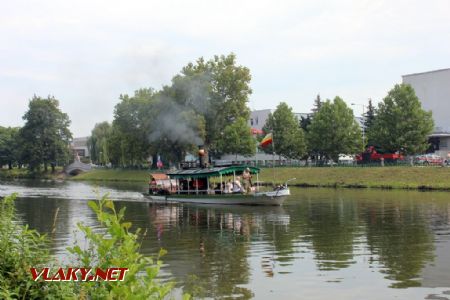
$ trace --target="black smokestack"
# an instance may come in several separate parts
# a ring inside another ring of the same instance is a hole
[[[203,145],[199,145],[198,148],[199,148],[198,153],[199,162],[200,168],[204,168],[208,167],[208,154]]]

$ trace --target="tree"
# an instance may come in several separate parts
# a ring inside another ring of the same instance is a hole
[[[111,136],[112,130],[112,125],[105,121],[101,123],[97,123],[91,133],[91,135],[88,140],[88,146],[90,154],[91,159],[93,163],[101,165],[107,165],[110,161],[109,157],[108,142]]]
[[[188,106],[178,104],[173,98],[161,94],[157,96],[156,100],[151,107],[153,113],[149,138],[151,145],[151,152],[154,158],[161,153],[161,159],[167,164],[182,161],[188,152],[195,152],[199,149],[196,147],[203,144],[205,133],[205,122],[204,117]],[[156,163],[156,159],[154,159],[154,166]]]
[[[397,84],[391,89],[386,97],[378,104],[377,115],[373,124],[368,132],[369,138],[379,145],[384,151],[391,152],[399,151],[405,154],[414,154],[425,151],[428,146],[428,136],[432,131],[434,127],[434,123],[431,111],[428,112],[422,109],[421,104],[412,87],[407,84]]]
[[[308,131],[308,127],[311,123],[311,118],[309,114],[308,114],[306,118],[302,116],[301,115],[300,126],[304,132],[307,132]]]
[[[69,149],[69,141],[73,137],[69,129],[70,121],[68,115],[62,112],[59,108],[59,101],[51,96],[44,98],[34,96],[29,103],[29,109],[23,117],[25,124],[20,130],[20,135],[23,145],[24,162],[27,163],[31,171],[38,170],[43,163],[46,172],[49,164],[50,164],[54,173],[56,164],[63,164],[68,162],[70,152]]]
[[[125,167],[130,166],[138,167],[145,162],[149,155],[150,147],[150,143],[149,138],[153,113],[151,105],[155,98],[156,92],[152,89],[142,89],[135,91],[134,96],[120,95],[120,101],[115,107],[113,124],[112,122],[111,136],[108,143],[108,153],[109,159],[113,165]]]
[[[353,112],[340,97],[336,97],[333,101],[328,100],[322,104],[321,108],[314,116],[308,132],[307,139],[309,148],[316,152],[322,158],[332,159],[337,162],[340,154],[354,154],[362,151],[362,132],[357,122],[354,117]]]
[[[182,160],[187,152],[194,150],[199,145],[204,145],[211,154],[222,154],[229,145],[222,142],[222,136],[227,126],[234,123],[248,120],[250,113],[247,103],[251,91],[249,84],[251,77],[248,68],[237,65],[235,55],[231,54],[227,56],[216,56],[208,61],[201,58],[194,63],[190,63],[183,68],[179,74],[173,77],[171,85],[164,86],[160,92],[152,89],[143,89],[136,91],[134,96],[120,95],[121,102],[115,107],[111,136],[108,145],[110,161],[115,165],[128,166],[137,166],[150,156],[156,157],[161,154],[161,158],[167,162],[176,162]],[[235,149],[241,149],[243,156],[248,153],[247,147],[241,147],[242,143]]]
[[[318,94],[314,101],[314,108],[312,110],[313,114],[317,113],[320,109],[322,107],[323,101],[321,99],[320,94]]]
[[[171,87],[166,87],[163,91],[164,94],[169,95],[180,105],[191,108],[205,119],[205,136],[204,143],[210,152],[217,154],[224,153],[223,145],[221,142],[223,130],[229,123],[241,118],[248,120],[250,114],[250,110],[247,106],[248,98],[252,91],[249,85],[251,78],[250,72],[248,68],[236,64],[236,57],[233,53],[226,56],[215,56],[212,60],[206,61],[202,58],[198,59],[196,64],[190,63],[182,69],[181,73],[173,78]]]
[[[0,126],[0,169],[3,164],[7,164],[9,169],[12,169],[14,163],[20,163],[20,147],[18,134],[19,132],[19,128],[9,127],[4,127]]]
[[[364,129],[366,133],[370,131],[374,123],[376,116],[376,110],[372,103],[372,99],[369,99],[367,107],[367,111],[364,116]],[[373,141],[369,138],[367,141],[367,145],[375,146]]]
[[[306,145],[303,131],[299,126],[299,122],[295,115],[292,112],[292,108],[282,101],[277,107],[273,114],[269,114],[267,121],[263,128],[266,133],[273,132],[273,140],[274,150],[276,154],[284,156],[291,159],[300,159],[305,153],[306,149]],[[271,146],[266,150],[271,152]]]
[[[247,125],[247,121],[243,118],[239,118],[232,123],[226,126],[223,131],[223,137],[221,141],[223,144],[220,145],[221,149],[226,153],[239,155],[240,154],[246,156],[251,156],[255,154],[256,150],[256,139],[252,136],[250,127]]]

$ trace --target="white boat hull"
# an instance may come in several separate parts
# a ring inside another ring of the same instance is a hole
[[[178,194],[164,195],[146,195],[151,201],[161,203],[187,203],[210,204],[233,205],[281,205],[290,194],[289,189],[283,189],[278,191],[264,192],[249,195],[235,194],[207,195],[182,195]]]

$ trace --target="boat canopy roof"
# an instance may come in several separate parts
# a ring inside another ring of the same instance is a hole
[[[230,166],[226,167],[218,167],[198,169],[189,169],[176,171],[167,173],[170,178],[197,178],[212,177],[216,177],[222,175],[229,175],[234,173],[232,172],[241,173],[247,168],[249,168],[251,174],[256,174],[260,172],[259,168],[247,166]]]
[[[150,173],[151,179],[158,180],[169,180],[169,176],[168,178],[167,174],[161,173]]]

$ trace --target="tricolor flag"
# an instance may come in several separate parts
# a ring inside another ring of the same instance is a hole
[[[273,138],[272,133],[268,133],[263,139],[260,143],[260,146],[263,147],[268,146],[266,145],[272,144]]]

